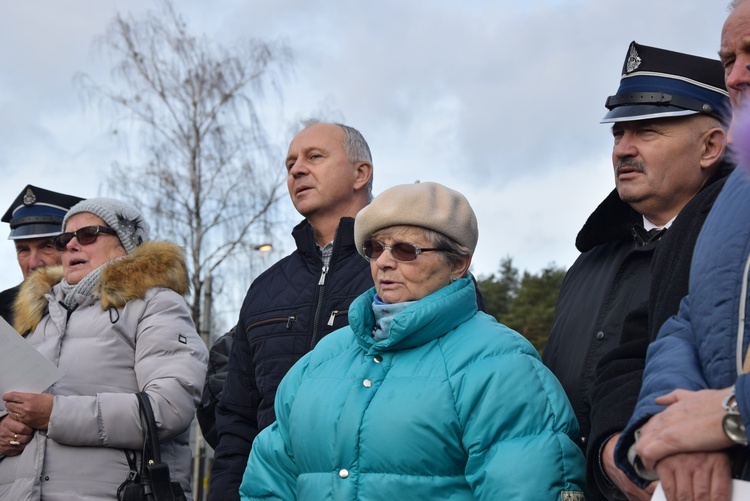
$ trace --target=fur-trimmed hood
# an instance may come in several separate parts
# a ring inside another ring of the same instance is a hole
[[[180,247],[173,243],[164,241],[150,241],[142,244],[130,254],[113,262],[104,269],[95,290],[95,297],[100,300],[103,311],[109,308],[121,308],[131,300],[144,298],[147,291],[155,287],[162,287],[170,289],[183,296],[189,292],[189,282],[184,253]],[[45,295],[64,278],[61,266],[37,270],[23,283],[14,305],[14,329],[23,334],[33,331],[41,320],[47,310],[47,299]]]

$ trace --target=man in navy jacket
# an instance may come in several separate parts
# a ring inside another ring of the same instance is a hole
[[[292,139],[286,159],[288,191],[296,209],[305,219],[292,230],[298,249],[270,268],[253,282],[244,300],[229,357],[227,377],[216,411],[216,428],[219,438],[211,480],[210,499],[217,501],[239,499],[239,487],[253,441],[258,432],[275,421],[273,405],[277,387],[287,371],[325,335],[348,324],[347,310],[352,300],[372,285],[369,263],[356,252],[353,235],[353,217],[371,200],[372,162],[368,145],[358,130],[344,125],[311,121]]]

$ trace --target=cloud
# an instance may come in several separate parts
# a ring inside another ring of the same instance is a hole
[[[294,53],[295,64],[284,84],[284,112],[266,117],[280,151],[285,151],[294,119],[320,113],[360,128],[370,144],[375,161],[375,192],[417,179],[441,182],[465,193],[476,209],[480,224],[480,240],[473,271],[484,274],[495,272],[500,259],[510,255],[521,269],[535,271],[553,262],[568,267],[576,257],[575,236],[588,215],[613,187],[610,158],[611,140],[607,126],[600,124],[606,97],[617,90],[622,63],[630,40],[714,58],[725,13],[724,2],[712,4],[697,0],[647,0],[612,2],[597,0],[472,0],[461,2],[443,0],[383,1],[373,2],[217,0],[209,6],[198,0],[183,0],[177,4],[192,29],[229,45],[250,38],[287,41]],[[104,32],[116,9],[137,15],[155,4],[146,0],[68,0],[38,0],[32,3],[16,2],[5,4],[0,22],[0,45],[10,49],[0,52],[0,133],[4,139],[0,154],[0,201],[10,202],[26,183],[88,196],[99,194],[112,161],[138,160],[134,137],[128,143],[111,136],[108,117],[84,106],[71,78],[79,70],[106,81],[111,63],[92,48],[92,41]],[[14,261],[12,245],[4,241],[8,228],[0,224],[0,260]],[[0,276],[0,289],[15,284],[21,277],[16,267]],[[287,204],[290,224],[298,218]]]

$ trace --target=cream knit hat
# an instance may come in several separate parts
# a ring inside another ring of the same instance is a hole
[[[476,216],[467,199],[461,193],[434,182],[417,182],[413,184],[398,185],[384,191],[357,214],[354,227],[356,248],[363,257],[363,242],[378,230],[399,225],[416,226],[436,231],[454,240],[474,252],[478,239],[478,228]]]

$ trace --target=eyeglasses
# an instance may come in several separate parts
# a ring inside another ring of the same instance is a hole
[[[377,260],[386,249],[390,251],[392,256],[396,261],[405,262],[415,261],[419,253],[431,251],[445,251],[445,249],[437,248],[421,248],[413,244],[405,242],[397,242],[390,245],[386,245],[382,242],[377,240],[368,240],[363,243],[363,251],[368,260]]]
[[[89,245],[94,243],[100,234],[108,234],[117,235],[116,231],[110,228],[103,226],[84,226],[73,232],[65,232],[58,235],[53,238],[53,243],[57,251],[64,251],[74,236],[81,245]]]

